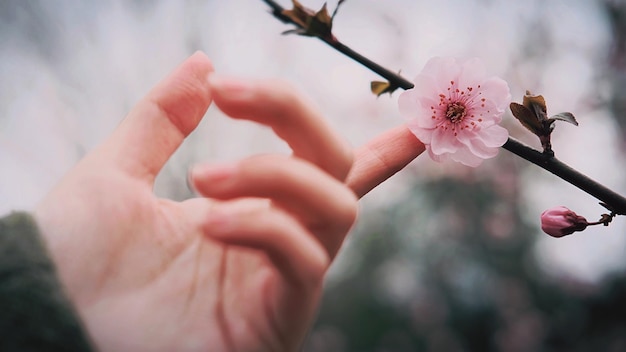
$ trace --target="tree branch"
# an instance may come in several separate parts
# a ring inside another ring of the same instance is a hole
[[[548,155],[529,147],[513,138],[509,137],[503,148],[536,165],[546,170],[591,195],[605,204],[614,213],[620,215],[626,215],[626,198],[570,167],[553,156]],[[404,89],[410,89],[414,87],[413,83],[356,52],[332,36],[332,38],[327,38],[317,37],[338,51],[356,61],[387,80],[388,80],[391,86]],[[262,0],[272,8],[272,15],[283,22],[302,28],[299,24],[293,21],[288,17],[283,15],[284,8],[274,1],[270,0]]]

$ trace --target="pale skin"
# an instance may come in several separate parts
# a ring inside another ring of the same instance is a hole
[[[319,112],[284,82],[243,80],[216,75],[207,56],[196,52],[156,86],[131,111],[112,135],[74,167],[36,208],[35,216],[68,294],[99,351],[295,351],[300,346],[314,318],[322,289],[324,276],[357,216],[357,199],[412,161],[425,147],[402,126],[391,130],[355,151],[330,129]],[[153,181],[168,159],[197,125],[212,102],[230,118],[250,120],[268,126],[293,149],[292,155],[258,155],[222,165],[199,164],[190,171],[189,181],[199,196],[179,203],[154,196]]]

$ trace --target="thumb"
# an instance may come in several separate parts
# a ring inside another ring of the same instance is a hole
[[[113,162],[119,167],[132,176],[152,182],[163,166],[184,140],[196,127],[206,112],[211,102],[211,97],[208,79],[209,74],[213,71],[213,66],[207,56],[201,52],[197,52],[176,68],[173,72],[154,87],[130,112],[103,146],[105,153],[113,158]]]

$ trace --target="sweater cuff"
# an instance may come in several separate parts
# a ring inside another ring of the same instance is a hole
[[[41,237],[33,217],[27,213],[14,213],[0,220],[0,351],[91,351],[89,339],[73,305],[67,297],[59,280],[53,263],[46,249],[44,241]]]

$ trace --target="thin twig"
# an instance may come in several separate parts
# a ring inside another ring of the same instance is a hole
[[[550,156],[523,144],[513,138],[509,137],[503,148],[544,169],[591,195],[603,202],[616,214],[621,215],[626,215],[626,198],[590,178],[576,170],[554,157]]]
[[[542,153],[522,143],[511,137],[509,137],[503,148],[536,165],[550,172],[603,202],[614,213],[620,215],[626,215],[626,198],[570,167],[553,156]],[[403,77],[387,69],[358,53],[342,43],[334,37],[328,38],[317,37],[338,51],[351,58],[379,75],[389,81],[391,86],[406,89],[411,89],[414,85]],[[284,8],[274,1],[270,0],[262,0],[272,8],[272,15],[282,21],[296,26],[302,28],[298,23],[283,15]]]

